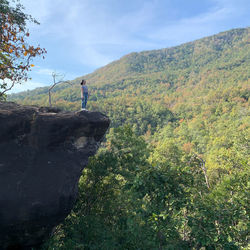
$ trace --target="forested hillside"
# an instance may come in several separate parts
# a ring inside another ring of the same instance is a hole
[[[57,247],[61,249],[202,249],[248,249],[247,238],[249,234],[249,143],[250,43],[250,28],[232,30],[172,48],[130,54],[92,73],[72,81],[72,85],[62,84],[57,86],[52,96],[54,105],[67,110],[80,110],[80,79],[87,79],[91,93],[88,109],[101,111],[109,116],[112,122],[111,128],[103,146],[84,171],[80,181],[80,196],[74,211],[58,229],[51,241],[45,246],[50,248]],[[48,105],[48,87],[9,96],[9,100],[25,104]]]
[[[250,28],[233,30],[175,47],[166,49],[130,54],[86,76],[73,80],[72,85],[62,84],[55,88],[53,99],[54,105],[67,109],[74,110],[80,110],[80,96],[79,83],[82,78],[87,79],[91,90],[91,95],[89,105],[89,110],[100,110],[112,118],[113,124],[116,127],[125,123],[132,123],[136,128],[137,134],[143,134],[148,131],[155,132],[156,127],[165,125],[169,119],[190,119],[198,114],[205,113],[205,115],[214,114],[216,109],[222,109],[223,102],[230,103],[230,109],[235,105],[248,101],[248,91],[247,87],[250,77],[249,61],[250,55],[249,43],[250,35]],[[27,104],[48,105],[48,88],[41,88],[35,90],[9,96],[9,100],[13,100]]]

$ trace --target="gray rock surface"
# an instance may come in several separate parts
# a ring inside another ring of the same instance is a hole
[[[86,166],[88,161],[88,157],[94,155],[102,138],[108,128],[110,122],[108,118],[99,112],[90,112],[86,111],[76,112],[62,112],[55,108],[44,108],[33,106],[23,106],[8,102],[0,102],[0,249],[28,249],[41,245],[45,239],[49,237],[53,228],[61,222],[70,212],[76,199],[78,190],[78,181],[84,166]]]

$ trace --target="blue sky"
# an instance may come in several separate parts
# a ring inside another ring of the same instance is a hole
[[[34,45],[40,45],[48,51],[45,59],[34,59],[35,66],[30,74],[32,79],[25,83],[15,86],[11,92],[16,92],[52,84],[52,71],[65,75],[64,80],[70,80],[92,72],[96,69],[116,60],[129,53],[170,47],[211,35],[234,28],[242,28],[250,26],[250,0],[69,0],[20,0],[27,12],[39,21],[40,25],[29,24],[30,35],[30,42]]]

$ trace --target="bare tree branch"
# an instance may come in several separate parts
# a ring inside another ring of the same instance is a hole
[[[58,84],[62,83],[66,83],[71,84],[71,82],[69,80],[63,81],[63,79],[65,76],[65,74],[58,74],[55,72],[53,72],[52,75],[53,80],[53,84],[49,89],[49,93],[48,91],[49,97],[49,106],[52,107],[51,92],[54,87]],[[57,77],[61,77],[61,81],[60,79],[57,83],[56,80]]]

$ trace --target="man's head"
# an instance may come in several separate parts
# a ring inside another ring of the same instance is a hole
[[[80,84],[83,85],[87,84],[86,83],[86,80],[83,79]]]

